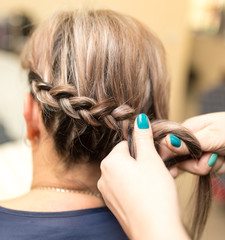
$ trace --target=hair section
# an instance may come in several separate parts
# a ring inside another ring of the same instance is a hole
[[[164,51],[161,42],[144,26],[133,18],[108,10],[78,10],[74,12],[61,12],[56,14],[36,30],[27,44],[22,55],[22,66],[30,70],[29,79],[33,95],[40,104],[43,115],[43,120],[48,131],[53,136],[58,153],[65,157],[68,164],[78,161],[84,156],[89,159],[99,161],[105,157],[116,143],[127,138],[135,118],[139,113],[143,112],[149,115],[151,119],[166,119],[168,115],[168,85]]]
[[[25,47],[21,57],[22,66],[29,71],[29,80],[32,95],[38,102],[42,111],[43,122],[49,134],[54,140],[55,148],[67,167],[82,160],[100,162],[118,142],[125,139],[129,141],[132,154],[132,130],[135,117],[141,113],[147,114],[153,122],[153,130],[156,147],[160,144],[160,140],[168,134],[174,134],[186,143],[192,157],[199,158],[201,154],[201,149],[199,144],[192,134],[179,125],[166,121],[158,121],[168,118],[169,88],[164,49],[158,38],[142,24],[131,17],[108,10],[78,10],[71,12],[59,12],[36,29]],[[198,202],[194,225],[195,236],[199,236],[206,221],[211,196],[209,194],[205,200],[205,192],[210,193],[210,177],[200,177]],[[169,159],[165,162],[168,167],[190,158],[190,156],[182,156],[175,159]]]

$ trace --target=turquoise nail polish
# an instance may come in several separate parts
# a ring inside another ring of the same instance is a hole
[[[216,161],[218,156],[218,154],[214,153],[213,153],[210,158],[208,162],[208,164],[211,168]]]
[[[148,129],[149,127],[148,117],[144,114],[142,113],[138,115],[137,120],[137,124],[139,129]]]
[[[174,147],[180,147],[181,145],[181,140],[177,137],[174,135],[170,135],[170,139],[171,143]]]

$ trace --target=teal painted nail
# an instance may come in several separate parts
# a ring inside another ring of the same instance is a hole
[[[174,135],[170,135],[170,139],[171,143],[174,147],[180,147],[181,145],[181,140],[177,137]]]
[[[137,124],[139,129],[147,129],[149,128],[149,124],[147,116],[144,114],[142,113],[138,115],[137,120]]]
[[[208,162],[208,164],[211,168],[216,161],[218,156],[218,154],[214,153],[213,153],[210,158]]]

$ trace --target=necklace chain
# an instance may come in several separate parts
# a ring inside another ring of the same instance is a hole
[[[94,196],[100,199],[103,199],[101,194],[97,192],[95,192],[88,190],[82,190],[66,188],[62,188],[49,186],[38,186],[40,187],[35,187],[32,189],[46,190],[59,192],[64,193],[74,193],[85,194],[89,195]]]

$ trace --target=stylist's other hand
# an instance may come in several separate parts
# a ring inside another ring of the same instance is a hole
[[[147,116],[141,113],[135,121],[134,134],[134,141],[136,152],[136,159],[131,158],[128,147],[128,143],[124,141],[115,146],[109,155],[101,162],[101,170],[102,174],[98,183],[98,187],[103,196],[106,204],[117,218],[126,233],[130,239],[188,239],[180,219],[177,193],[174,181],[157,152],[154,146],[152,132]]]
[[[200,143],[202,149],[204,153],[200,160],[191,160],[183,162],[179,167],[182,169],[198,175],[206,175],[211,171],[212,174],[216,176],[220,175],[225,174],[225,163],[224,159],[225,155],[225,112],[220,112],[216,113],[212,113],[198,116],[188,119],[182,124],[187,128],[192,131]]]

